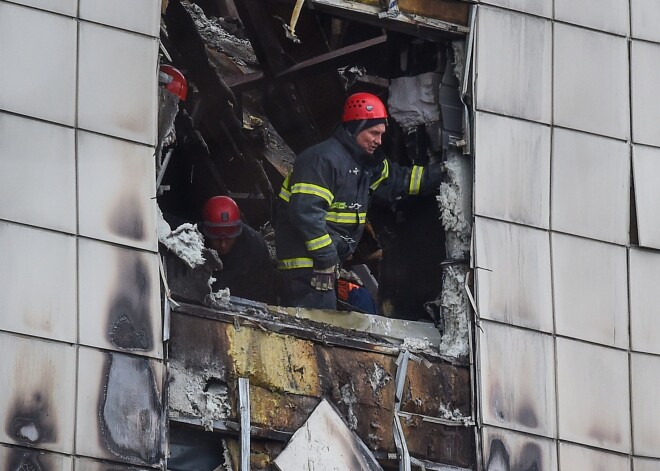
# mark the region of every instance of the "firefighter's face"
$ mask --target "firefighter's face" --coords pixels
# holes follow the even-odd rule
[[[386,130],[385,124],[379,124],[362,131],[356,136],[356,141],[359,147],[367,153],[367,154],[372,155],[377,148],[381,145],[383,136]]]
[[[214,238],[209,240],[209,244],[210,248],[214,249],[219,255],[225,255],[229,253],[233,247],[234,243],[236,242],[236,238]]]

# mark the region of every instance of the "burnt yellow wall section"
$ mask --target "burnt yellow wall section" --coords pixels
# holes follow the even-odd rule
[[[273,390],[309,396],[321,396],[321,387],[318,372],[318,361],[313,343],[291,337],[287,337],[242,326],[238,331],[233,325],[227,328],[227,336],[229,343],[229,352],[235,376],[248,377],[252,384],[266,387]]]

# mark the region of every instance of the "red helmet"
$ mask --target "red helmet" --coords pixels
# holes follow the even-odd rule
[[[386,108],[382,101],[375,95],[368,93],[357,93],[348,97],[344,106],[344,110],[342,118],[342,122],[357,121],[373,119],[385,119],[388,117]]]
[[[178,96],[180,100],[185,101],[187,96],[188,86],[185,78],[179,70],[169,65],[161,65],[160,68],[159,79],[159,83],[164,84],[166,89],[172,93]]]
[[[204,235],[210,238],[234,238],[239,236],[242,231],[242,226],[240,210],[235,202],[232,198],[225,196],[216,196],[209,199],[205,204],[203,208],[203,215],[202,228]]]

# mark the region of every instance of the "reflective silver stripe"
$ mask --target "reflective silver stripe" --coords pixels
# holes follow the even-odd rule
[[[294,269],[299,268],[313,268],[313,260],[310,258],[306,258],[302,257],[300,258],[282,259],[278,260],[278,268],[282,270]]]
[[[305,242],[308,251],[312,251],[320,249],[329,245],[332,243],[332,240],[328,234],[322,236]]]
[[[424,167],[418,166],[413,166],[410,178],[409,195],[415,195],[420,193],[422,177],[424,171]]]
[[[295,183],[291,188],[291,194],[309,194],[314,195],[320,197],[326,201],[330,205],[334,201],[334,196],[329,190],[318,185],[307,183]]]
[[[380,178],[372,184],[371,184],[370,188],[372,191],[377,189],[380,184],[383,181],[389,176],[389,165],[388,160],[385,159],[383,162],[384,164],[383,170],[382,170]]]
[[[332,222],[340,224],[362,224],[366,223],[366,212],[357,213],[353,212],[327,212],[325,218],[326,221]]]

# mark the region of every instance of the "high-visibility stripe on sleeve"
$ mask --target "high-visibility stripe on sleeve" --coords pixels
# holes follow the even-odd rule
[[[325,235],[305,242],[308,251],[312,251],[320,249],[329,245],[332,243],[332,240],[328,234]]]
[[[280,198],[287,202],[289,201],[291,194],[289,190],[289,181],[290,173],[285,179],[282,185],[279,195]]]
[[[291,194],[308,194],[317,196],[323,199],[330,205],[334,201],[334,196],[331,191],[327,189],[317,185],[308,183],[295,183],[291,188]]]
[[[313,268],[313,260],[310,258],[301,257],[299,258],[282,259],[278,260],[278,269],[285,270],[301,268]]]
[[[326,221],[335,223],[340,224],[362,224],[366,223],[366,217],[367,213],[365,212],[358,213],[354,212],[327,212],[325,218]]]
[[[418,166],[413,166],[410,178],[409,195],[415,195],[420,193],[422,177],[424,171],[424,167]]]
[[[386,158],[383,162],[384,165],[380,178],[370,185],[370,190],[375,191],[378,187],[385,179],[389,177],[389,165],[387,160]]]
[[[282,187],[282,188],[279,194],[279,197],[283,200],[287,202],[289,202],[290,196],[291,196],[291,192]]]

